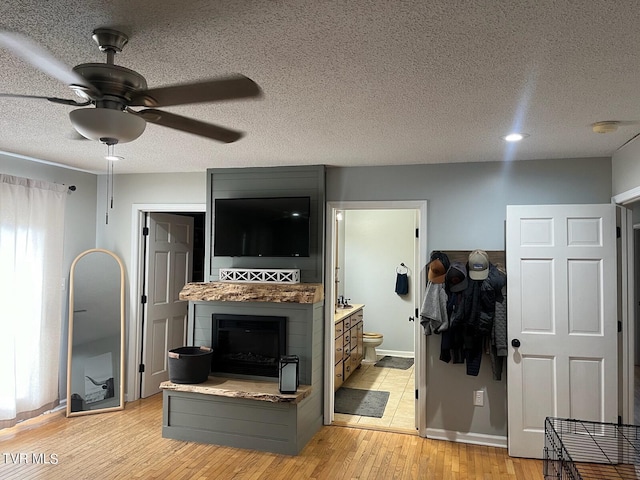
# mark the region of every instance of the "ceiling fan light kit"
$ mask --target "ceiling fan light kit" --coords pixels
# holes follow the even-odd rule
[[[132,141],[143,135],[147,122],[226,143],[235,142],[243,136],[241,132],[156,109],[132,110],[130,106],[159,107],[240,99],[262,96],[261,88],[252,80],[240,75],[149,89],[145,78],[135,71],[114,64],[114,57],[128,42],[128,36],[118,31],[106,27],[93,30],[93,39],[107,56],[106,63],[85,63],[69,69],[43,48],[25,36],[12,32],[0,31],[0,45],[45,73],[65,83],[86,102],[80,103],[72,100],[41,96],[4,94],[0,93],[0,97],[43,99],[59,104],[77,106],[91,105],[91,107],[75,109],[69,114],[72,125],[83,137],[110,145]]]
[[[143,133],[146,127],[146,121],[141,117],[119,110],[104,108],[81,108],[73,110],[69,114],[70,120],[74,128],[83,136],[89,139],[99,141],[108,145],[110,144],[125,143],[135,140]]]

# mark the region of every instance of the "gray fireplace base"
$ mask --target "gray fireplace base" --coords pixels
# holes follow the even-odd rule
[[[322,419],[313,413],[318,409],[316,403],[320,401],[320,395],[314,395],[309,386],[302,386],[296,395],[277,395],[277,382],[268,391],[263,389],[242,389],[235,392],[228,390],[222,392],[215,388],[207,392],[207,386],[187,385],[181,386],[165,382],[163,386],[163,420],[162,435],[166,438],[265,451],[275,453],[293,455],[298,454],[315,433],[321,428]]]

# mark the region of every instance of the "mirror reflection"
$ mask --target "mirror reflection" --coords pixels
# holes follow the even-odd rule
[[[124,268],[121,260],[112,252],[101,249],[91,249],[80,254],[72,263],[70,275],[68,378],[67,391],[67,416],[115,410],[124,408],[123,380],[124,376]]]

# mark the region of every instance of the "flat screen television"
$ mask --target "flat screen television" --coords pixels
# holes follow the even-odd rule
[[[310,257],[310,197],[263,197],[261,198],[217,198],[214,203],[214,256],[253,257]]]

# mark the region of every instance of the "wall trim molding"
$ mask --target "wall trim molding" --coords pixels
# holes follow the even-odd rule
[[[11,152],[5,151],[0,150],[0,154],[16,158],[30,161],[42,164],[56,167],[71,170],[98,175],[102,173],[98,171],[88,170],[72,166],[50,161],[45,160],[20,154]]]
[[[386,355],[390,356],[406,358],[414,358],[414,355],[415,356],[413,351],[404,351],[384,350],[376,347],[376,351],[377,355],[382,356],[386,356]]]
[[[626,205],[634,202],[640,199],[640,186],[634,188],[618,194],[612,197],[612,203],[620,205]]]
[[[501,448],[508,448],[508,439],[506,436],[502,436],[464,432],[455,432],[442,429],[426,428],[426,434],[427,438],[431,439],[448,441]]]

